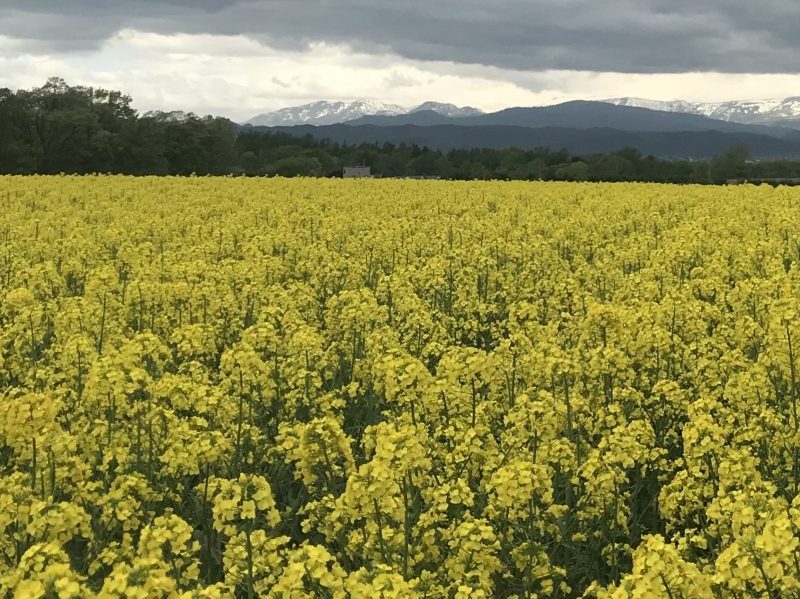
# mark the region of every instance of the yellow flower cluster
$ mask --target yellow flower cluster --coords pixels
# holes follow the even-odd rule
[[[225,599],[565,597],[724,598],[800,596],[800,193],[797,189],[744,186],[724,188],[667,185],[210,178],[59,177],[0,177],[0,597]]]

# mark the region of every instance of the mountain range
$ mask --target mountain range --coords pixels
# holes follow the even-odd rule
[[[407,109],[397,106],[364,101],[345,103],[321,102],[267,114],[252,120],[242,128],[258,131],[279,131],[293,135],[307,135],[347,144],[372,143],[412,144],[445,150],[456,148],[503,148],[508,147],[566,149],[576,155],[613,151],[628,147],[659,157],[698,159],[709,158],[734,145],[745,145],[753,158],[800,158],[800,98],[766,102],[732,102],[708,104],[673,101],[655,101],[633,98],[618,98],[605,101],[572,101],[544,107],[516,107],[488,113],[471,108],[431,102]]]
[[[429,110],[425,110],[393,115],[384,114],[360,117],[345,123],[351,126],[369,125],[384,126],[416,125],[421,126],[442,125],[475,126],[501,125],[534,128],[548,127],[581,129],[598,128],[609,128],[624,131],[663,132],[696,131],[710,131],[752,133],[783,137],[794,131],[794,129],[720,120],[697,114],[656,110],[632,106],[623,106],[597,101],[572,101],[550,106],[536,107],[516,107],[479,115],[453,117]]]
[[[664,101],[630,97],[603,100],[614,105],[636,107],[668,112],[696,114],[719,120],[749,124],[758,124],[774,126],[788,126],[800,129],[800,97],[791,97],[780,100],[744,101],[731,101],[711,103],[689,102],[680,100]]]
[[[457,118],[482,114],[481,110],[471,107],[462,107],[452,104],[428,101],[411,108],[365,99],[348,102],[339,102],[320,101],[282,109],[257,115],[246,122],[246,124],[257,126],[329,125],[351,121],[368,116],[391,116],[408,115],[423,112],[430,112],[447,117]]]
[[[260,126],[326,125],[348,122],[352,124],[375,124],[384,126],[391,124],[445,124],[449,118],[478,117],[485,112],[469,106],[461,107],[452,104],[436,102],[426,102],[412,108],[365,99],[348,102],[319,101],[260,114],[247,121],[249,125]],[[681,100],[654,100],[635,97],[626,97],[606,99],[601,102],[618,106],[641,108],[663,112],[697,115],[728,122],[784,127],[800,128],[800,96],[790,98],[755,101],[693,102]],[[508,115],[523,108],[509,108],[498,112]],[[385,117],[398,117],[390,120]],[[467,124],[462,121],[457,124]]]

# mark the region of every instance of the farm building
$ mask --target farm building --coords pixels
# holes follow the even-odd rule
[[[367,166],[345,166],[343,170],[343,178],[371,178],[371,167]]]

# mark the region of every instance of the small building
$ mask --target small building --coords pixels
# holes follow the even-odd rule
[[[345,166],[343,170],[343,178],[371,178],[371,167],[367,166]]]

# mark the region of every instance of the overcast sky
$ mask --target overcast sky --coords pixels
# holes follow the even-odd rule
[[[536,105],[577,98],[595,99],[630,95],[658,99],[716,100],[773,98],[800,95],[800,34],[800,3],[796,0],[467,0],[27,0],[0,0],[0,85],[14,88],[41,85],[48,76],[62,76],[69,82],[120,89],[132,95],[138,109],[182,109],[246,119],[259,112],[320,99],[369,98],[408,105],[435,100],[495,109],[513,105]]]

